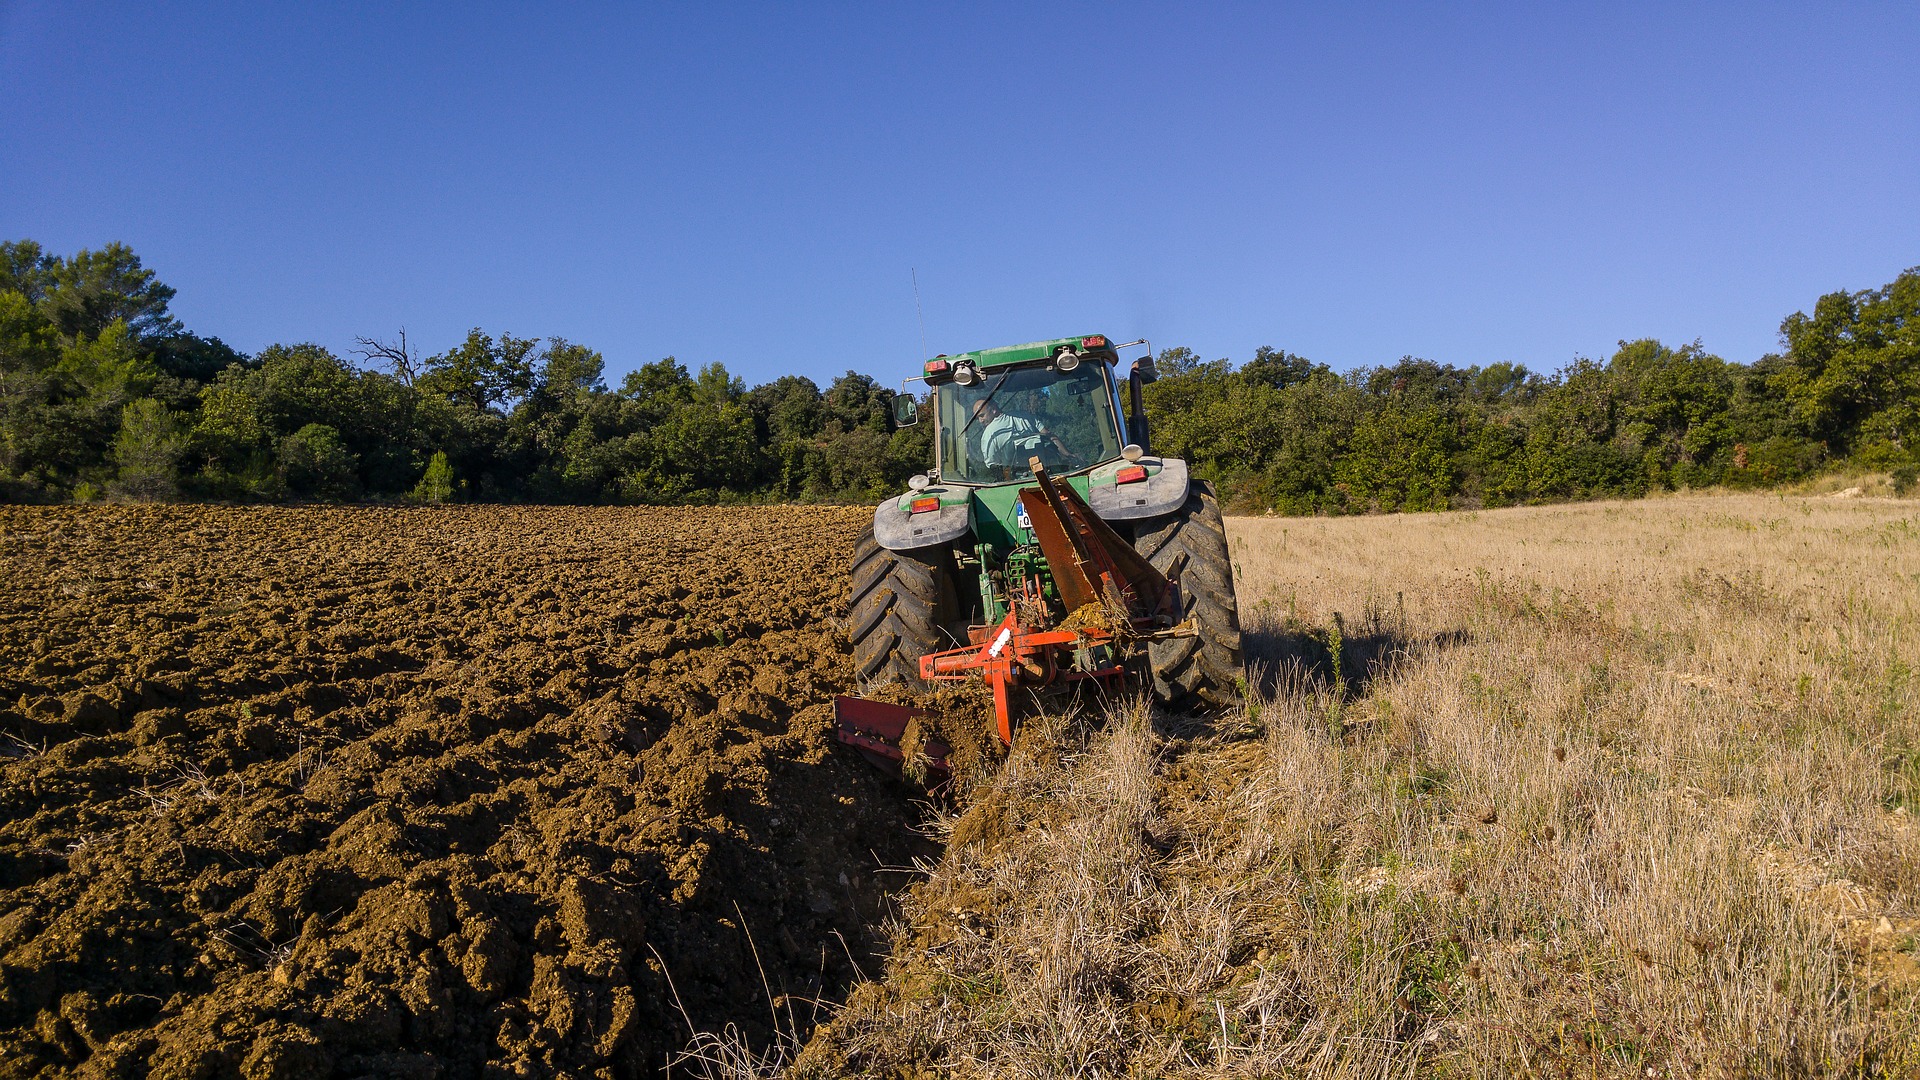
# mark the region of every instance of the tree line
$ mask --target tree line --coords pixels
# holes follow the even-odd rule
[[[1158,358],[1164,377],[1147,391],[1155,451],[1186,458],[1238,509],[1298,514],[1408,511],[1633,496],[1677,488],[1774,486],[1838,467],[1889,471],[1900,494],[1914,489],[1920,456],[1920,268],[1878,289],[1822,295],[1809,313],[1795,312],[1780,325],[1782,350],[1743,365],[1706,353],[1697,342],[1675,349],[1649,339],[1624,341],[1606,362],[1583,359],[1547,375],[1507,362],[1463,368],[1412,357],[1343,374],[1281,350],[1262,348],[1247,363],[1203,362],[1188,349],[1169,349]]]
[[[168,310],[175,293],[121,243],[63,258],[24,241],[0,243],[0,499],[386,500],[629,503],[881,499],[930,463],[930,426],[892,427],[892,390],[852,370],[823,387],[798,374],[750,388],[717,361],[692,372],[672,356],[643,365],[609,388],[601,353],[574,342],[471,331],[458,346],[423,358],[406,339],[362,339],[346,359],[314,344],[273,345],[251,356],[189,331]],[[1650,340],[1626,342],[1605,362],[1582,360],[1545,375],[1508,362],[1462,368],[1415,358],[1343,373],[1282,350],[1262,348],[1243,364],[1168,348],[1157,357],[1162,376],[1146,393],[1155,451],[1187,458],[1236,508],[1298,514],[1440,509],[1635,495],[1684,486],[1768,487],[1840,465],[1891,470],[1899,487],[1914,485],[1920,402],[1920,268],[1879,289],[1828,294],[1781,324],[1782,351],[1746,365]]]
[[[601,353],[561,338],[533,339],[473,331],[455,348],[422,358],[407,340],[362,339],[350,359],[313,344],[272,345],[251,356],[187,331],[168,311],[175,292],[120,243],[64,258],[23,240],[0,244],[0,499],[35,502],[106,497],[245,501],[395,499],[594,503],[879,498],[925,466],[931,447],[926,426],[892,429],[892,391],[851,370],[825,387],[793,374],[750,389],[717,361],[693,373],[672,357],[646,364],[609,389]]]

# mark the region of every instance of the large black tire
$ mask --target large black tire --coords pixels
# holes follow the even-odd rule
[[[857,677],[863,688],[897,682],[916,689],[925,686],[919,676],[919,659],[924,654],[955,646],[949,629],[960,617],[956,596],[955,572],[950,547],[944,545],[907,551],[892,551],[878,545],[870,526],[856,542],[851,575],[852,579],[846,626],[853,652]]]
[[[1182,553],[1188,557],[1179,579],[1184,606],[1182,617],[1196,622],[1198,637],[1181,637],[1150,643],[1149,655],[1154,697],[1170,709],[1185,711],[1230,706],[1238,700],[1243,674],[1240,631],[1228,544],[1219,507],[1210,484],[1196,480],[1183,507],[1172,514],[1142,523],[1137,529],[1135,547],[1156,568],[1165,572]]]

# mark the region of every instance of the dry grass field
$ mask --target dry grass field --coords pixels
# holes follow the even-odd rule
[[[1920,678],[1920,502],[1879,499],[1701,496],[1488,512],[1337,519],[1241,519],[1230,523],[1255,694],[1241,713],[1199,725],[1123,703],[1032,724],[1004,770],[963,815],[939,822],[951,843],[941,861],[906,900],[890,963],[805,1050],[798,1073],[918,1076],[1920,1076]]]

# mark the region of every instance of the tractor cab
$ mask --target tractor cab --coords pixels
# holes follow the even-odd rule
[[[1110,521],[1143,521],[1178,509],[1190,495],[1185,461],[1157,458],[1148,452],[1141,387],[1155,377],[1151,356],[1135,361],[1124,380],[1115,375],[1119,350],[1144,341],[1118,346],[1096,334],[935,357],[925,363],[918,379],[929,386],[935,434],[933,467],[909,481],[910,491],[882,503],[876,511],[875,534],[880,546],[901,552],[954,543],[962,561],[977,557],[991,565],[1035,541],[1018,493],[1036,485],[1036,465],[1089,503],[1098,517]],[[909,392],[894,397],[897,424],[918,423],[921,402]],[[1128,386],[1131,410],[1123,421],[1121,385]],[[989,602],[981,617],[996,617],[999,606]]]
[[[1116,348],[1102,335],[1090,335],[933,358],[925,363],[923,379],[933,392],[936,460],[931,476],[958,485],[993,485],[1033,480],[1030,462],[1037,458],[1055,475],[1071,475],[1120,459],[1129,438],[1121,419],[1119,387],[1113,369],[1118,360]],[[917,402],[905,394],[897,400],[903,424],[917,420]],[[1151,379],[1149,360],[1145,377]]]
[[[1078,364],[1065,372],[1050,364],[993,370],[972,386],[949,384],[936,389],[936,468],[943,481],[987,485],[1032,479],[1031,461],[1037,457],[1056,475],[1072,474],[1121,457],[1122,445],[1109,369],[1103,364]]]

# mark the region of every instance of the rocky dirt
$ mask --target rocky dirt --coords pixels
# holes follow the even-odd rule
[[[686,1042],[692,1025],[768,1038],[769,997],[808,1027],[803,998],[839,996],[872,955],[896,869],[929,852],[903,790],[831,740],[830,695],[850,689],[850,667],[832,621],[844,597],[844,570],[864,509],[737,509],[0,507],[0,1076],[254,1077],[652,1075]]]

